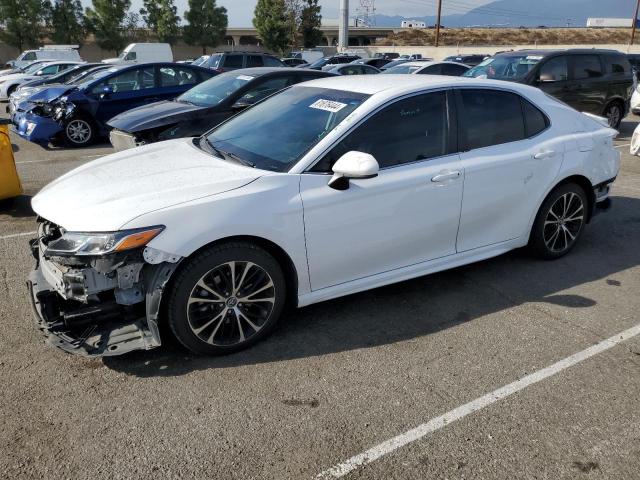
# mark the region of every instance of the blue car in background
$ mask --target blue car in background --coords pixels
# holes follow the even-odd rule
[[[200,83],[216,75],[215,71],[190,65],[171,63],[149,63],[141,64],[115,66],[94,72],[86,76],[80,83],[72,85],[59,85],[48,88],[18,105],[17,112],[12,118],[15,129],[20,136],[32,142],[45,146],[51,143],[64,142],[67,146],[82,147],[90,145],[96,138],[107,135],[108,129],[106,122],[112,117],[130,109],[158,101],[171,99]]]

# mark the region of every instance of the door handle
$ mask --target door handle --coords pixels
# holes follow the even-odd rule
[[[460,177],[462,172],[458,171],[446,171],[441,173],[440,173],[431,178],[432,183],[433,182],[444,182],[448,180],[452,180]]]
[[[555,156],[555,151],[548,150],[550,151],[545,151],[539,152],[533,155],[533,157],[534,159],[538,159],[551,158]]]

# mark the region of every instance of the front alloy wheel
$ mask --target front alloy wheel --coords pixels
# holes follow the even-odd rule
[[[269,253],[254,245],[246,243],[230,243],[211,247],[187,260],[185,265],[177,273],[167,305],[168,320],[175,337],[186,347],[197,354],[225,354],[245,348],[261,339],[271,331],[280,317],[285,302],[285,281],[280,265]]]
[[[608,124],[611,128],[618,129],[622,120],[622,109],[618,103],[613,103],[608,106],[605,115],[607,119]]]
[[[573,184],[567,184],[556,189],[549,195],[541,207],[536,218],[531,235],[529,246],[536,255],[548,259],[553,259],[564,255],[572,249],[583,231],[588,212],[588,206],[585,193],[580,186]]]
[[[192,332],[200,339],[211,345],[226,346],[236,345],[249,339],[264,327],[272,313],[275,302],[275,287],[269,273],[259,266],[251,262],[230,261],[218,266],[202,276],[191,292],[187,305],[187,316]]]
[[[78,147],[86,146],[91,143],[94,134],[92,126],[88,121],[82,118],[75,118],[66,123],[65,130],[65,138],[68,145]]]

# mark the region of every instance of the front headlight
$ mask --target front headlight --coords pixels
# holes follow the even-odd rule
[[[145,246],[145,245],[162,232],[165,226],[154,226],[145,228],[118,231],[114,232],[87,233],[81,232],[64,232],[61,237],[50,242],[47,246],[44,253],[47,256],[96,256],[125,251]]]

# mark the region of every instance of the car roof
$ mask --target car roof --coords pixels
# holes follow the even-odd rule
[[[296,68],[294,67],[250,67],[252,68],[237,69],[229,72],[232,73],[251,76],[256,77],[270,74],[285,73],[313,72],[318,72],[317,70]]]
[[[337,90],[373,95],[383,92],[388,96],[403,95],[418,90],[448,87],[488,87],[521,91],[538,90],[532,87],[516,83],[496,80],[449,76],[408,75],[393,75],[343,76],[312,80],[305,82],[304,86]]]
[[[585,48],[587,49],[579,48],[570,48],[568,49],[526,49],[510,51],[497,54],[496,56],[517,56],[528,55],[545,56],[562,53],[565,54],[614,54],[625,55],[617,50],[607,49]]]

